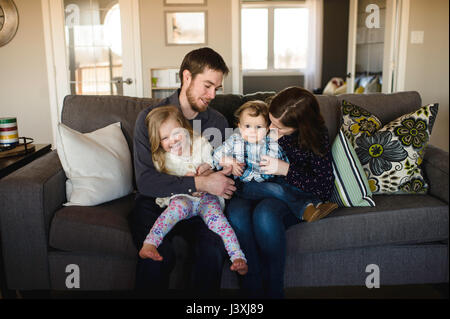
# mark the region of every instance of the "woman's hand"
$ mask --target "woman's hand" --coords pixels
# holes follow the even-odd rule
[[[261,168],[261,170],[264,174],[273,175],[279,175],[286,176],[288,172],[289,168],[289,163],[286,162],[266,155],[263,155],[259,164]]]

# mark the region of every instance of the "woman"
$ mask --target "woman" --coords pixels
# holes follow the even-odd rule
[[[270,102],[269,115],[271,122],[270,128],[277,131],[278,142],[286,154],[289,163],[274,158],[266,157],[261,160],[260,166],[264,168],[265,173],[276,175],[284,179],[290,185],[302,190],[305,203],[310,202],[317,203],[317,209],[310,210],[311,216],[304,210],[302,218],[307,221],[317,220],[324,217],[338,206],[333,203],[325,203],[330,197],[334,182],[331,153],[328,132],[316,99],[312,93],[299,87],[289,87],[278,93]],[[242,248],[246,255],[249,269],[248,273],[240,278],[243,291],[247,297],[253,297],[284,298],[284,273],[286,254],[286,241],[285,232],[286,228],[300,221],[281,200],[273,198],[267,198],[260,200],[251,200],[235,195],[231,200],[227,209],[229,221],[236,233]]]

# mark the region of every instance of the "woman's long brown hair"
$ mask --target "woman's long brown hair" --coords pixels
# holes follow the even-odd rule
[[[169,105],[155,108],[147,114],[145,121],[148,129],[149,139],[151,147],[152,159],[157,170],[161,172],[167,173],[165,165],[165,152],[161,146],[161,141],[159,132],[161,126],[167,119],[172,118],[176,120],[180,125],[181,127],[185,129],[189,132],[190,140],[192,143],[193,135],[193,131],[191,126],[187,119],[183,115],[181,111],[175,106]]]
[[[307,90],[300,87],[290,87],[281,91],[273,97],[270,103],[269,111],[272,116],[278,119],[284,126],[296,129],[298,133],[298,141],[300,147],[312,151],[316,154],[322,156],[326,154],[326,147],[324,137],[325,122],[321,114],[318,102],[314,95]]]

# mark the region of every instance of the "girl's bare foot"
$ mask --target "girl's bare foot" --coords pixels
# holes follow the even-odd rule
[[[144,243],[140,251],[139,252],[139,256],[144,259],[149,258],[156,261],[161,261],[164,259],[163,258],[158,252],[156,246],[152,244]]]
[[[245,261],[244,259],[239,258],[235,260],[234,260],[230,268],[232,271],[236,271],[241,275],[245,275],[248,271],[248,266]]]

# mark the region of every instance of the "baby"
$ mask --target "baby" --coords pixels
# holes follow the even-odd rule
[[[215,150],[213,154],[214,166],[218,169],[231,166],[233,175],[235,176],[237,189],[236,195],[249,200],[259,200],[270,197],[276,198],[286,203],[295,216],[301,219],[305,208],[305,193],[296,187],[287,183],[283,177],[267,174],[261,166],[262,162],[266,162],[265,156],[281,160],[289,163],[288,159],[272,134],[268,134],[269,130],[269,109],[267,103],[257,100],[244,103],[234,114],[237,120],[239,132],[231,135],[224,143]],[[314,205],[308,205],[306,209],[315,209]]]
[[[244,103],[234,114],[238,122],[239,133],[232,134],[225,142],[214,151],[213,156],[215,166],[219,169],[223,167],[231,166],[233,175],[243,182],[248,182],[254,180],[258,182],[262,182],[270,179],[273,176],[265,174],[261,169],[260,163],[264,156],[268,156],[273,158],[277,158],[288,161],[281,149],[276,140],[272,139],[268,133],[269,122],[268,107],[266,103],[262,101],[257,100]]]

